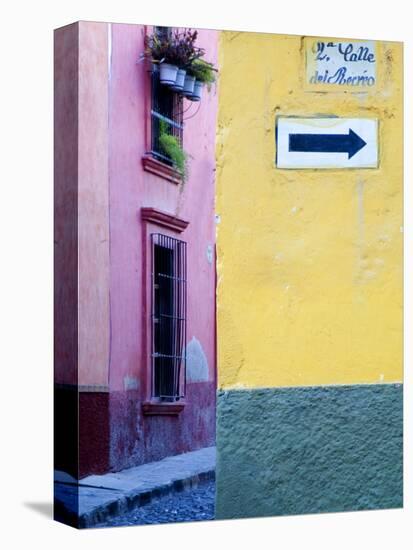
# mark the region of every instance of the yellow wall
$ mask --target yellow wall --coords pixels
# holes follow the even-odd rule
[[[305,91],[304,41],[303,37],[250,33],[222,32],[220,38],[219,111],[217,145],[217,214],[221,217],[218,226],[218,384],[220,388],[291,386],[328,384],[394,382],[402,380],[402,46],[398,43],[377,43],[378,82],[373,91],[361,94],[339,91],[320,93]],[[275,119],[279,115],[313,116],[318,114],[345,117],[367,117],[379,119],[379,169],[341,170],[282,170],[275,168]]]

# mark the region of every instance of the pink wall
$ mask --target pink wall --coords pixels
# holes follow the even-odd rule
[[[109,317],[109,200],[108,177],[108,24],[80,22],[57,30],[55,40],[55,370],[57,383],[78,384],[81,390],[86,386],[108,387],[110,322]]]
[[[77,212],[78,142],[78,24],[74,24],[55,31],[54,42],[54,363],[55,383],[77,385],[78,328],[77,317],[78,264],[77,247],[78,235]]]
[[[78,306],[79,332],[79,384],[82,390],[86,386],[108,387],[108,374],[110,338],[109,301],[109,227],[108,148],[108,39],[107,24],[101,23],[79,22],[79,120],[78,133],[79,145],[78,168],[78,223],[79,229],[78,250],[79,272]]]
[[[205,93],[200,105],[185,101],[184,108],[189,110],[183,117],[190,116],[199,108],[198,114],[185,122],[184,137],[184,148],[192,157],[190,164],[190,176],[183,188],[142,169],[141,158],[146,153],[145,126],[148,109],[144,92],[150,82],[145,63],[136,63],[143,48],[144,26],[112,24],[109,31],[111,36],[110,103],[110,162],[109,166],[111,253],[111,311],[112,333],[110,375],[110,389],[122,391],[135,380],[139,383],[142,379],[141,342],[139,336],[145,328],[142,324],[142,313],[138,306],[142,290],[142,223],[139,215],[141,206],[154,207],[190,221],[188,228],[179,237],[188,242],[188,342],[194,337],[198,340],[207,359],[210,381],[214,376],[215,350],[214,328],[215,324],[215,261],[214,188],[215,128],[217,104],[216,89]],[[200,30],[198,43],[207,50],[207,59],[216,63],[217,49],[217,32]],[[213,253],[212,261],[208,261],[207,252],[208,245]]]
[[[184,131],[184,148],[191,155],[189,179],[182,187],[142,169],[142,158],[147,152],[146,124],[150,106],[150,80],[145,63],[136,63],[143,49],[145,26],[113,24],[109,28],[109,179],[110,201],[110,269],[111,348],[109,373],[111,424],[109,464],[113,470],[214,444],[215,435],[215,264],[214,178],[215,174],[215,128],[217,108],[216,90],[205,94],[200,104],[184,103],[188,117],[200,108],[194,117],[186,121]],[[143,261],[145,256],[142,222],[140,218],[141,207],[152,207],[189,221],[189,226],[181,233],[173,236],[188,242],[188,296],[187,335],[188,347],[186,407],[179,417],[142,415],[141,403],[148,400],[149,352],[143,347],[150,328],[149,311],[142,312],[145,302],[143,294]],[[206,49],[208,61],[217,62],[217,32],[200,30],[199,44]],[[148,231],[168,232],[155,226],[148,226]]]
[[[206,91],[200,105],[185,101],[186,119],[184,133],[184,148],[191,157],[188,182],[178,185],[143,169],[142,157],[147,153],[147,123],[150,110],[150,79],[145,64],[136,62],[143,50],[145,26],[82,22],[56,31],[55,73],[56,88],[55,261],[55,382],[64,386],[56,394],[58,416],[54,426],[64,439],[70,428],[76,446],[78,433],[79,451],[68,468],[66,446],[56,460],[56,466],[84,475],[120,469],[213,444],[215,436],[215,236],[214,206],[216,90]],[[140,220],[142,207],[151,207],[190,222],[183,232],[171,235],[187,242],[188,290],[187,333],[187,394],[184,408],[178,416],[144,416],[141,404],[149,399],[150,358],[144,344],[150,333],[149,311],[145,311],[145,279],[144,266],[148,234],[143,230],[171,234],[169,230]],[[200,31],[198,43],[207,51],[206,60],[217,62],[217,31]],[[66,392],[67,387],[79,382],[79,392]],[[72,408],[68,416],[68,399]]]

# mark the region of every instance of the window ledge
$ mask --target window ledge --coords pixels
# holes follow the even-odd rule
[[[167,402],[144,402],[142,405],[142,411],[145,416],[165,415],[172,416],[177,416],[183,411],[185,407],[185,403],[183,402],[165,403]]]
[[[181,183],[181,177],[178,171],[174,168],[162,162],[147,154],[142,157],[142,164],[144,170],[156,175],[173,183],[177,185]]]
[[[147,222],[150,222],[160,226],[165,227],[179,233],[183,232],[189,224],[188,221],[178,217],[154,208],[150,207],[141,207],[141,219]]]

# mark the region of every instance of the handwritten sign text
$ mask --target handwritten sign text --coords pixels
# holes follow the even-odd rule
[[[376,85],[376,58],[375,43],[371,41],[357,42],[336,42],[317,40],[308,40],[306,51],[306,71],[307,83],[311,85],[332,85],[356,88],[352,91],[364,91]]]

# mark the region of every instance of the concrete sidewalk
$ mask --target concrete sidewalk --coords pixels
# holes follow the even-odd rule
[[[136,507],[149,503],[152,499],[160,497],[170,493],[184,490],[196,486],[203,481],[214,479],[215,475],[216,447],[210,447],[199,450],[166,458],[158,462],[154,462],[132,468],[115,473],[110,473],[103,475],[92,475],[82,479],[78,482],[73,478],[64,472],[55,471],[55,501],[56,519],[69,523],[80,528],[91,527],[110,518],[124,513]]]

